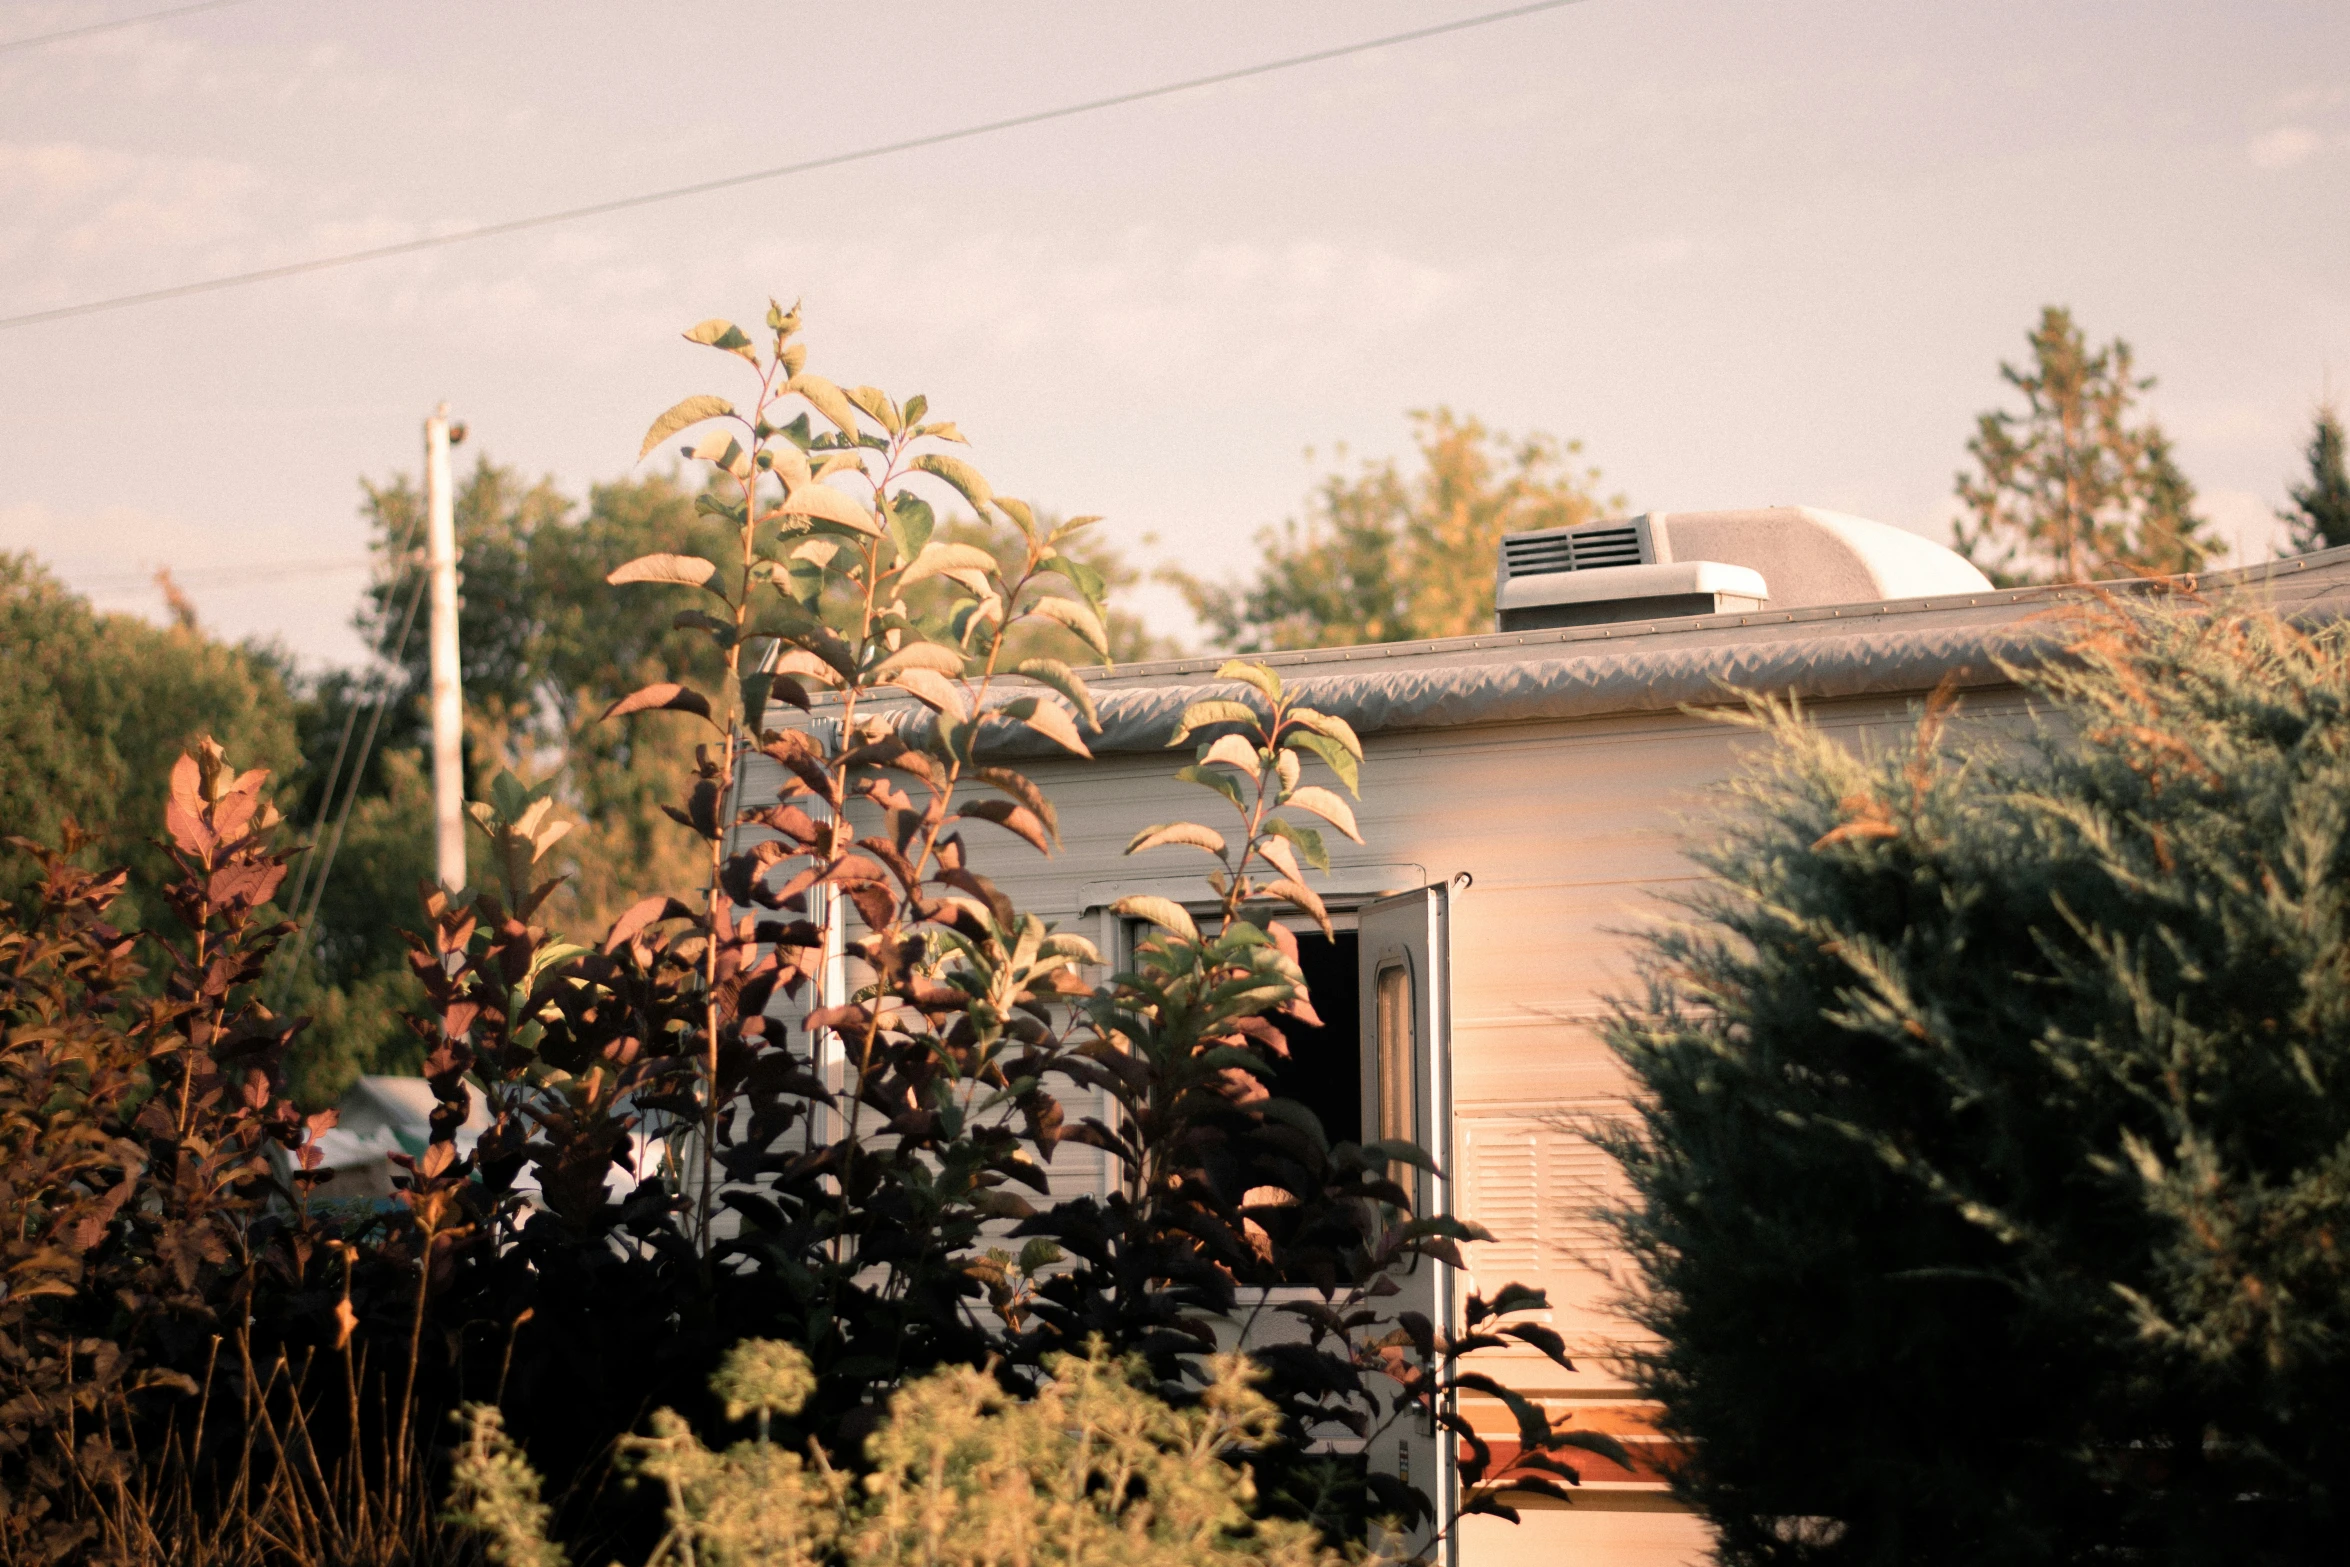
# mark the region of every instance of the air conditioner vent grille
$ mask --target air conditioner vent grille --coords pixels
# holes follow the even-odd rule
[[[1639,527],[1628,525],[1583,529],[1570,532],[1506,537],[1503,541],[1505,567],[1510,578],[1644,564]]]

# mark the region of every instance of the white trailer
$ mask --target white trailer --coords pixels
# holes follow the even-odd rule
[[[2020,717],[2023,701],[1998,664],[2034,658],[2062,637],[2062,609],[2089,597],[2085,589],[1997,590],[1949,550],[1880,524],[1799,508],[1649,516],[1505,540],[1493,635],[1276,654],[1263,659],[1312,706],[1346,717],[1365,741],[1359,848],[1335,838],[1332,871],[1315,879],[1341,934],[1304,946],[1325,1035],[1300,1042],[1283,1091],[1316,1107],[1335,1137],[1408,1128],[1443,1164],[1429,1197],[1496,1236],[1469,1248],[1469,1279],[1416,1281],[1448,1315],[1469,1290],[1517,1281],[1545,1288],[1578,1369],[1569,1375],[1534,1353],[1483,1356],[1488,1372],[1582,1428],[1612,1432],[1638,1455],[1661,1447],[1620,1363],[1631,1331],[1614,1308],[1622,1264],[1589,1212],[1614,1186],[1612,1163],[1572,1127],[1623,1105],[1627,1085],[1597,1031],[1612,998],[1633,993],[1636,931],[1672,911],[1661,898],[1698,880],[1682,846],[1752,735],[1707,717],[1752,692],[1799,697],[1818,722],[1857,743],[1907,724],[1915,706],[1946,681],[1961,689],[1974,724]],[[1006,840],[974,842],[982,867],[1019,906],[1092,937],[1115,962],[1137,937],[1111,905],[1142,892],[1208,907],[1199,858],[1171,848],[1128,859],[1124,846],[1148,824],[1205,816],[1201,791],[1174,780],[1169,738],[1189,702],[1238,694],[1208,657],[1088,673],[1103,719],[1090,761],[1025,747],[1017,762],[1056,802],[1063,850],[1048,860]],[[1456,1562],[1646,1567],[1700,1559],[1706,1536],[1644,1461],[1628,1471],[1573,1453],[1585,1476],[1570,1507],[1525,1498],[1523,1524],[1466,1519],[1451,1554]],[[2267,584],[2285,605],[2350,590],[2350,549],[2224,576]],[[1409,1431],[1386,1439],[1368,1461],[1448,1490],[1452,1456],[1435,1440]],[[1063,1145],[1052,1169],[1059,1190],[1100,1189],[1108,1174],[1092,1150]],[[1499,1403],[1464,1412],[1499,1439],[1516,1431]]]

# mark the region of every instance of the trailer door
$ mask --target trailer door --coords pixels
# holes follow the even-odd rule
[[[1363,1122],[1367,1138],[1410,1140],[1429,1152],[1440,1174],[1398,1166],[1398,1183],[1413,1195],[1417,1215],[1453,1212],[1448,939],[1451,915],[1449,886],[1436,884],[1371,902],[1358,913]],[[1414,1483],[1436,1502],[1437,1520],[1417,1534],[1403,1554],[1417,1554],[1453,1521],[1457,1484],[1456,1445],[1432,1422],[1406,1415],[1376,1440],[1367,1456],[1370,1464]],[[1402,1293],[1377,1302],[1384,1313],[1420,1312],[1443,1333],[1457,1328],[1454,1269],[1421,1257],[1398,1279]]]

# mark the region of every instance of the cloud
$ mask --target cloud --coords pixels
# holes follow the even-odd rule
[[[89,260],[146,255],[219,243],[248,229],[245,206],[266,183],[252,166],[224,160],[130,153],[73,142],[0,144],[0,242],[0,257],[40,256],[52,286],[70,289]]]
[[[2324,146],[2324,138],[2316,131],[2305,126],[2289,125],[2276,128],[2252,140],[2246,151],[2255,166],[2268,169],[2288,168],[2306,161]]]

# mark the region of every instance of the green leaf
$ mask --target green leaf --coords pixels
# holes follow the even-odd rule
[[[805,373],[793,374],[785,390],[803,396],[821,414],[846,435],[855,437],[859,432],[854,408],[838,386],[823,377]]]
[[[1046,539],[1047,544],[1057,546],[1062,540],[1102,521],[1099,515],[1086,515],[1066,520],[1050,531]]]
[[[1247,808],[1241,784],[1231,774],[1206,768],[1195,764],[1178,769],[1173,775],[1177,780],[1195,783],[1224,795],[1236,808],[1245,812]]]
[[[935,531],[935,514],[927,502],[910,490],[900,492],[892,497],[887,516],[890,533],[902,560],[911,560],[919,554]]]
[[[1106,584],[1098,571],[1083,562],[1061,554],[1052,554],[1040,562],[1040,570],[1058,573],[1074,584],[1090,604],[1098,605],[1103,601],[1106,591]]]
[[[1308,708],[1299,707],[1286,714],[1290,721],[1336,741],[1359,761],[1364,757],[1363,748],[1353,729],[1344,719]]]
[[[1109,658],[1109,641],[1106,627],[1091,607],[1076,600],[1059,597],[1045,597],[1031,602],[1026,612],[1055,622],[1076,635],[1107,662]]]
[[[925,395],[918,393],[908,398],[903,407],[903,417],[907,425],[917,425],[927,411],[927,399]]]
[[[1330,859],[1321,834],[1314,828],[1297,825],[1278,817],[1270,817],[1263,824],[1263,831],[1293,843],[1308,866],[1317,871],[1326,872],[1330,869]]]
[[[912,467],[945,481],[959,493],[978,515],[984,517],[993,495],[992,489],[976,468],[960,459],[947,454],[925,453],[914,457]]]
[[[1268,666],[1246,659],[1232,659],[1219,666],[1216,677],[1220,680],[1233,680],[1248,684],[1266,697],[1269,703],[1279,703],[1284,689],[1278,677]]]
[[[683,335],[689,341],[737,354],[756,364],[756,357],[751,348],[751,340],[732,323],[721,318],[709,318],[688,329]]]
[[[1033,541],[1037,535],[1033,510],[1026,502],[1009,497],[999,496],[992,500],[995,508],[1014,523],[1029,540]]]
[[[895,405],[878,387],[862,386],[845,389],[844,394],[847,400],[894,436],[902,430],[904,423]]]
[[[1101,726],[1091,694],[1083,680],[1066,663],[1046,658],[1035,658],[1022,661],[1017,667],[1017,673],[1047,685],[1069,701],[1088,727],[1098,732]]]
[[[735,411],[728,401],[717,396],[704,394],[686,398],[671,407],[653,422],[640,447],[639,462],[665,439],[683,429],[712,418],[733,416]]]
[[[1284,749],[1311,751],[1328,766],[1350,793],[1359,798],[1359,763],[1357,757],[1336,741],[1320,734],[1304,734],[1292,733],[1284,737]]]
[[[787,336],[797,331],[800,320],[800,306],[798,302],[787,312],[772,297],[766,315],[766,323],[772,331]]]
[[[1191,704],[1183,711],[1177,732],[1169,742],[1170,746],[1182,744],[1197,729],[1225,723],[1245,724],[1254,728],[1261,723],[1260,715],[1245,703],[1223,699],[1211,699]]]

